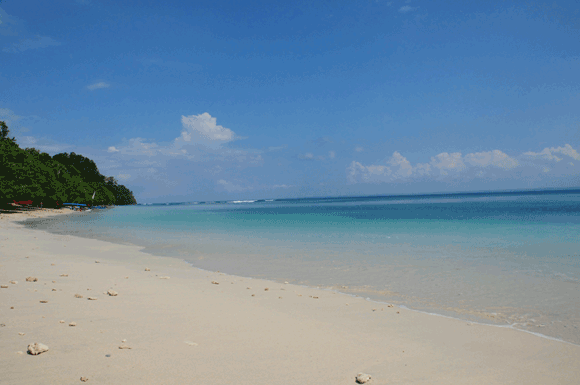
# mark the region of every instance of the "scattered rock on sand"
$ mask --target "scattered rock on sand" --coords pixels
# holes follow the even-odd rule
[[[80,380],[82,382],[87,382],[89,380],[88,377],[81,377]]]
[[[20,332],[18,333],[20,336],[24,336],[26,334],[24,333]]]
[[[99,261],[95,261],[95,263],[101,263]]]
[[[131,349],[131,347],[129,347],[129,346],[125,344],[121,344],[119,347],[119,349]]]
[[[61,277],[68,277],[68,274],[60,274]]]
[[[215,281],[213,281],[210,283],[217,285],[219,285],[219,282]]]
[[[28,282],[36,282],[39,280],[35,277],[27,277],[26,280]]]
[[[97,298],[95,297],[89,297],[86,299],[91,300],[97,300]]]
[[[269,288],[265,288],[264,291],[269,291]]]
[[[12,284],[16,284],[19,282],[17,281],[11,281],[8,283]]]
[[[41,343],[33,343],[35,344],[30,344],[29,343],[27,352],[31,355],[37,355],[45,352],[49,350],[48,346],[45,345]]]
[[[0,285],[0,288],[8,288],[8,285]]]
[[[188,341],[184,341],[184,343],[190,346],[198,346],[198,344],[194,342]]]
[[[65,321],[64,320],[60,320],[59,323],[65,323]]]
[[[168,276],[164,276],[160,277],[160,279],[170,279],[170,277]]]
[[[108,295],[111,296],[116,296],[119,294],[116,291],[109,289],[107,292]]]
[[[52,291],[57,291],[57,289],[55,288],[53,288]]]
[[[77,298],[83,298],[83,296],[79,294],[75,294],[74,297]]]
[[[150,268],[145,268],[145,271],[150,271]]]
[[[68,326],[71,327],[72,327],[76,326],[76,322],[70,322]]]
[[[371,380],[371,376],[368,374],[362,373],[358,373],[355,379],[358,384],[363,384],[368,382]]]
[[[48,301],[46,300],[40,300],[40,303],[48,303]]]

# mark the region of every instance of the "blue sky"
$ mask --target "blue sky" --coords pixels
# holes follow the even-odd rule
[[[0,4],[0,120],[6,120],[21,146],[38,148],[51,154],[74,151],[95,160],[103,174],[114,176],[134,191],[139,202],[149,202],[406,193],[580,186],[580,3],[571,0],[545,4],[525,1],[433,2],[416,0],[386,1],[150,1],[62,0],[50,1],[4,0]]]

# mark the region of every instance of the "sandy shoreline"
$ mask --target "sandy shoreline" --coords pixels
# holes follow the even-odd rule
[[[26,229],[14,222],[26,214],[0,216],[0,284],[9,286],[0,290],[0,350],[0,384],[55,383],[80,383],[80,377],[87,377],[90,383],[115,384],[140,383],[153,384],[201,383],[224,384],[354,384],[356,373],[370,373],[373,384],[504,384],[508,383],[557,384],[576,384],[580,375],[580,347],[539,337],[512,329],[482,325],[400,309],[333,292],[202,271],[178,259],[152,256],[135,247]],[[50,351],[36,356],[26,354],[27,345],[35,342],[46,344]],[[54,215],[48,210],[29,213],[36,216]],[[25,282],[29,276],[37,277],[38,282]],[[106,295],[108,289],[118,292],[118,296]],[[118,349],[123,343],[132,349]]]

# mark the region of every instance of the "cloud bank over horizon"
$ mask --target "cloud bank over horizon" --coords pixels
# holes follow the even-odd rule
[[[346,169],[347,180],[349,184],[368,183],[393,183],[421,181],[468,181],[476,179],[484,180],[493,180],[510,179],[523,181],[531,181],[543,178],[580,178],[580,153],[569,144],[563,146],[546,148],[539,152],[525,152],[517,156],[512,157],[497,149],[492,151],[471,153],[464,155],[460,152],[450,153],[445,152],[432,156],[430,162],[412,164],[396,150],[384,164],[376,164],[364,165],[354,159]]]

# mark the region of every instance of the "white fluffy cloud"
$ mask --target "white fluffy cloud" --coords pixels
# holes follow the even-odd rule
[[[473,166],[486,167],[491,165],[497,167],[504,169],[510,169],[514,168],[518,166],[518,161],[499,150],[492,150],[494,151],[473,153],[465,155],[465,162]]]
[[[224,143],[234,140],[235,134],[232,130],[216,124],[216,118],[206,112],[199,115],[182,116],[181,120],[183,128],[180,139],[185,142],[219,142]]]
[[[534,175],[534,169],[542,173],[554,173],[555,176],[580,174],[580,167],[576,167],[573,162],[562,163],[562,167],[555,167],[551,164],[557,163],[566,158],[570,160],[580,160],[580,155],[570,144],[561,147],[546,148],[539,153],[527,152],[516,158],[510,156],[499,150],[494,150],[485,152],[469,153],[464,156],[460,153],[441,153],[432,157],[430,162],[413,165],[403,156],[399,152],[395,152],[384,164],[372,165],[364,165],[360,162],[354,161],[346,168],[347,178],[350,183],[378,183],[427,179],[444,180],[448,178],[462,178],[467,179],[495,177],[511,177],[515,171],[529,176]]]
[[[571,158],[576,160],[580,160],[580,155],[571,145],[567,144],[562,147],[556,147],[546,148],[539,153],[531,152],[527,152],[523,154],[525,156],[531,159],[544,159],[559,162],[563,159],[563,156],[567,156]]]

